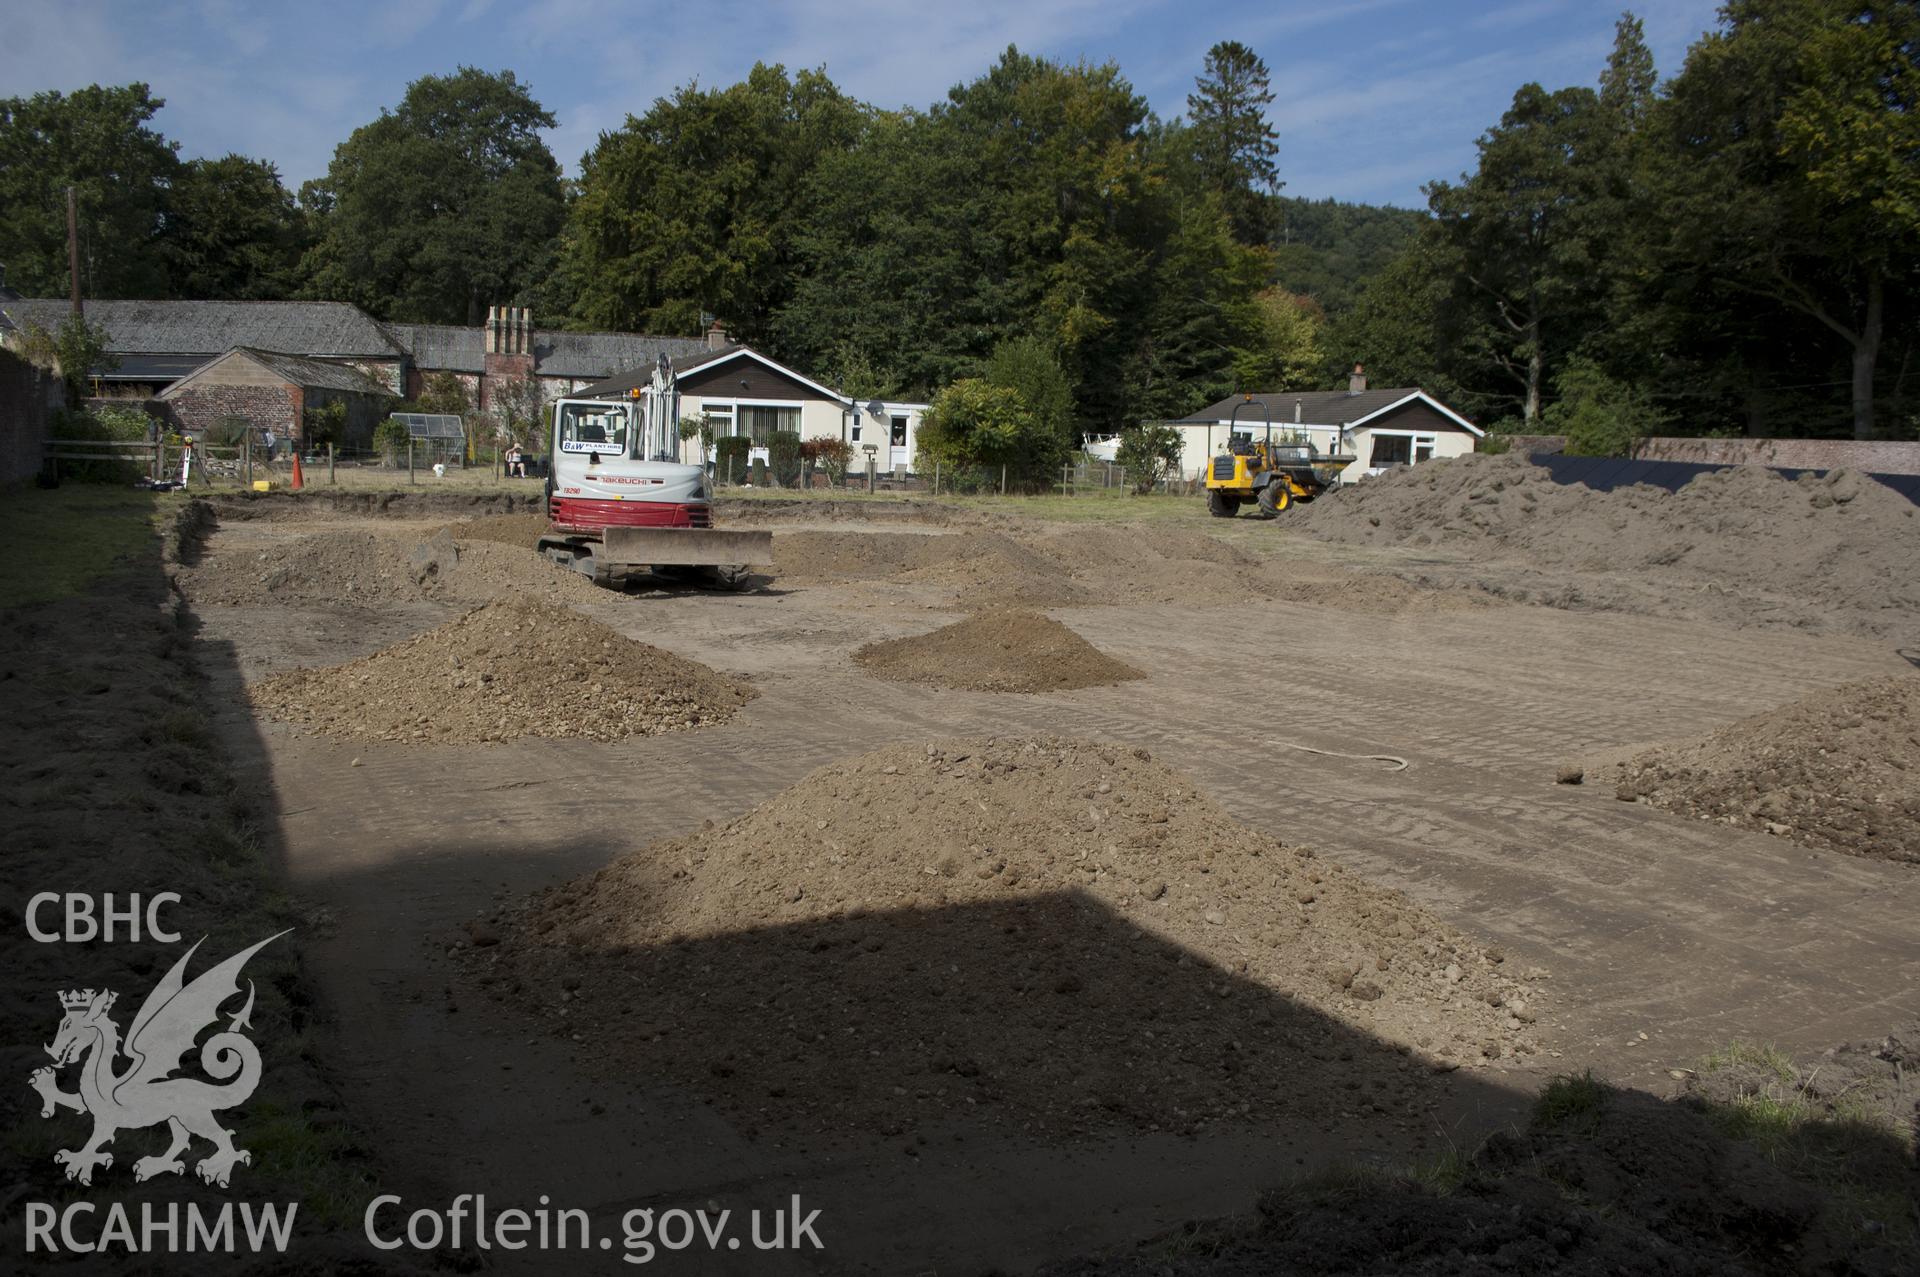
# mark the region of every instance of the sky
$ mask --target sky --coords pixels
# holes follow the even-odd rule
[[[1623,4],[1594,0],[1214,0],[978,0],[951,6],[896,0],[682,0],[674,5],[598,0],[337,0],[288,4],[272,0],[0,0],[0,97],[144,80],[167,104],[154,123],[189,158],[237,153],[274,161],[290,188],[323,174],[337,143],[399,101],[409,80],[466,65],[514,72],[558,119],[547,140],[569,174],[598,137],[690,80],[714,87],[740,80],[755,61],[824,69],[847,93],[881,107],[928,106],[989,67],[1008,44],[1065,61],[1114,62],[1163,119],[1180,114],[1210,45],[1230,38],[1251,46],[1270,67],[1281,174],[1288,195],[1423,207],[1422,184],[1473,168],[1475,139],[1498,119],[1518,86],[1533,80],[1552,88],[1596,82]],[[1689,44],[1715,23],[1715,0],[1640,0],[1638,7],[1662,79],[1677,72]]]

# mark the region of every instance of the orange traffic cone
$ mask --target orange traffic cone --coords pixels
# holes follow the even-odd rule
[[[300,455],[297,447],[293,450],[290,489],[296,491],[303,489],[303,475]]]

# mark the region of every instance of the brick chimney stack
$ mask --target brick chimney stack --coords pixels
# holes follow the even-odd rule
[[[731,336],[717,318],[709,327],[706,334],[706,343],[708,351],[718,351],[731,343]]]
[[[533,374],[535,360],[530,309],[522,307],[489,306],[484,336],[484,378],[480,406],[484,407],[491,398],[491,390],[505,381],[525,378]]]
[[[1358,395],[1367,389],[1367,382],[1363,367],[1360,363],[1355,363],[1349,378],[1349,393]]]

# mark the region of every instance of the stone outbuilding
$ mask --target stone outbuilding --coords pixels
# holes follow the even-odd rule
[[[306,412],[338,404],[344,405],[344,418],[334,443],[365,448],[398,397],[386,386],[350,365],[239,346],[198,367],[162,390],[156,398],[169,417],[181,430],[200,435],[224,421],[244,420],[260,433],[271,430],[281,441],[305,441]]]

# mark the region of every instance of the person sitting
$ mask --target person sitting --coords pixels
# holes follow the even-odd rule
[[[507,474],[512,477],[527,477],[525,457],[520,448],[516,444],[507,455]]]

